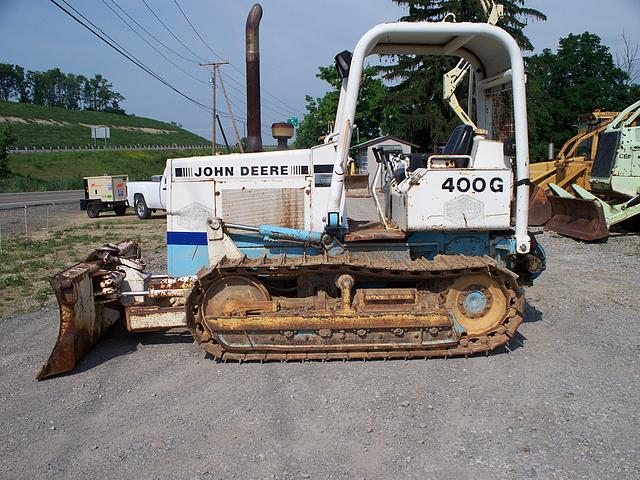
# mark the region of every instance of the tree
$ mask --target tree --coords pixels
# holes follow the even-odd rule
[[[458,59],[449,57],[433,57],[401,55],[391,57],[389,65],[382,65],[379,69],[384,79],[392,85],[386,98],[385,117],[383,128],[386,132],[420,145],[424,149],[430,149],[436,144],[445,142],[453,128],[459,121],[449,107],[440,97],[442,90],[442,76],[455,65]],[[406,21],[426,21],[435,22],[442,21],[447,14],[453,13],[457,21],[486,22],[479,0],[393,0],[399,5],[408,7],[408,14],[399,20]],[[537,10],[525,7],[526,0],[503,0],[499,2],[504,5],[505,15],[499,24],[514,37],[523,50],[532,50],[533,46],[523,31],[529,20],[546,20],[545,15]],[[464,101],[464,95],[458,96]]]
[[[480,0],[392,0],[398,5],[408,7],[408,14],[399,20],[404,21],[423,21],[436,22],[441,21],[449,14],[454,14],[456,22],[486,22],[486,18],[482,8]],[[533,51],[533,46],[523,31],[529,20],[540,20],[545,21],[546,17],[542,12],[525,6],[528,0],[500,0],[496,2],[504,6],[504,15],[498,25],[512,35],[523,50]]]
[[[2,63],[0,65],[0,100],[9,100],[13,96],[14,88],[13,65]]]
[[[99,73],[89,80],[86,76],[69,73],[64,73],[58,68],[51,69],[46,71],[29,71],[25,74],[23,66],[0,63],[0,100],[10,100],[47,106],[64,108],[76,110],[84,109],[117,113],[125,113],[120,105],[125,99],[121,94],[113,90],[113,85]]]
[[[5,178],[10,175],[10,171],[8,165],[8,155],[7,150],[16,140],[13,134],[10,124],[5,124],[0,130],[0,178]]]
[[[601,40],[597,35],[586,32],[582,34],[572,34],[560,40],[557,53],[545,48],[542,53],[526,58],[527,70],[529,75],[528,88],[529,123],[533,159],[543,158],[547,143],[552,142],[559,145],[575,133],[577,116],[591,112],[597,108],[613,111],[621,110],[640,97],[640,86],[629,83],[628,74],[617,66],[608,47],[601,44]]]
[[[622,35],[623,43],[623,48],[616,52],[616,65],[627,74],[627,85],[634,84],[640,78],[640,74],[637,63],[640,62],[640,46],[637,44],[632,44],[624,31]]]
[[[30,89],[29,85],[27,81],[26,75],[23,67],[18,65],[14,65],[15,92],[20,103],[30,103]]]
[[[335,68],[331,67],[319,67],[319,73],[315,76],[325,81],[332,87],[322,98],[314,98],[306,95],[307,111],[296,133],[295,148],[309,148],[318,144],[320,138],[328,133],[336,115],[340,92],[341,80]],[[366,68],[363,73],[363,81],[361,86],[355,120],[361,139],[374,138],[380,134],[380,126],[383,115],[385,89],[380,78],[375,78],[376,72],[374,68]]]
[[[0,100],[17,100],[21,102],[28,102],[28,88],[25,77],[23,66],[0,63]]]

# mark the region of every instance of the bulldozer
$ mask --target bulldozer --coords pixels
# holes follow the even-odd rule
[[[552,216],[551,206],[547,193],[550,184],[554,184],[564,189],[569,188],[573,183],[585,189],[590,190],[589,179],[593,162],[597,151],[599,136],[620,112],[613,112],[596,110],[591,113],[579,116],[579,132],[564,143],[555,159],[544,162],[535,162],[530,165],[532,188],[529,213],[529,226],[544,226]]]
[[[631,105],[604,126],[593,132],[599,134],[589,181],[590,190],[577,183],[570,184],[572,193],[561,186],[553,183],[548,184],[551,194],[549,198],[552,214],[546,225],[546,229],[583,241],[600,241],[609,237],[612,227],[628,222],[640,214],[640,126],[637,125],[640,114],[640,100]]]
[[[518,44],[505,30],[489,24],[445,22],[397,22],[377,25],[362,36],[352,53],[344,52],[335,57],[342,84],[334,130],[312,149],[261,152],[260,123],[248,121],[247,154],[167,159],[167,275],[146,272],[138,245],[130,241],[99,247],[81,262],[50,279],[60,306],[60,331],[52,353],[38,375],[39,379],[69,371],[113,323],[122,320],[130,333],[185,327],[208,354],[219,361],[273,361],[401,359],[464,356],[493,351],[513,340],[526,312],[523,286],[531,284],[545,269],[545,251],[528,230],[529,162],[524,64]],[[377,179],[384,173],[384,193],[371,192],[378,222],[355,222],[349,218],[344,186],[362,73],[368,55],[386,55],[403,54],[455,56],[465,59],[474,71],[478,129],[463,124],[453,130],[443,153],[429,155],[378,153]],[[490,112],[495,93],[511,89],[515,150],[507,156]],[[246,27],[255,26],[261,17],[261,7],[255,5]],[[247,68],[247,90],[256,86],[256,68]],[[255,114],[255,97],[248,105],[248,115]]]

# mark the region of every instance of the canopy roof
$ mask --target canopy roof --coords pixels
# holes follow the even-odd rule
[[[478,77],[484,79],[501,75],[511,69],[511,48],[517,47],[514,40],[502,29],[487,24],[475,23],[456,23],[444,22],[425,24],[425,22],[397,22],[379,25],[368,32],[363,39],[367,38],[368,46],[366,54],[402,54],[451,55],[465,58],[474,68]]]

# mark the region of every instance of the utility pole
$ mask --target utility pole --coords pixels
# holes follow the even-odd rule
[[[229,99],[227,93],[224,83],[222,74],[220,74],[220,82],[221,86],[227,106],[227,109],[230,116],[232,125],[240,151],[240,153],[244,153],[244,150],[241,139],[238,132],[234,115],[233,114],[232,107]]]
[[[203,63],[198,64],[203,67],[211,68],[211,74],[210,81],[212,88],[212,102],[213,106],[212,119],[212,155],[216,155],[216,117],[217,113],[216,106],[216,85],[218,69],[220,65],[228,64],[228,61],[221,61],[217,62],[213,62]]]

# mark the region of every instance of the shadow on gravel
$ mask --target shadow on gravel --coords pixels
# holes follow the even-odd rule
[[[525,348],[527,339],[520,331],[516,331],[515,335],[507,345],[499,348],[491,352],[491,355],[495,355],[508,354],[524,346]],[[523,323],[531,323],[543,320],[543,313],[527,301],[525,301],[525,307]]]
[[[537,322],[543,320],[543,313],[534,306],[527,301],[525,301],[524,318],[524,323],[530,323]]]
[[[78,362],[75,369],[67,374],[68,375],[84,372],[115,358],[133,353],[137,351],[139,345],[154,345],[184,343],[193,343],[193,338],[188,331],[175,330],[164,332],[131,333],[127,331],[120,321],[110,329],[107,333],[93,348],[90,352]]]

